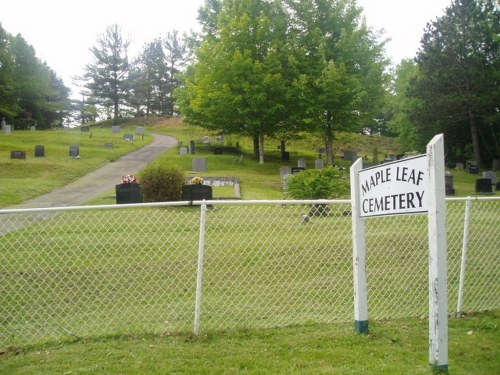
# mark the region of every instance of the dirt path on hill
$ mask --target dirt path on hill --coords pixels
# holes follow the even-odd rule
[[[119,184],[122,176],[129,174],[136,174],[148,164],[154,160],[163,153],[176,146],[177,142],[175,138],[169,136],[153,134],[154,138],[153,142],[135,151],[123,156],[119,159],[113,162],[109,163],[66,186],[57,189],[49,193],[30,200],[18,205],[8,207],[9,209],[26,208],[38,208],[55,207],[76,206],[81,205],[108,191],[114,190],[115,185]]]

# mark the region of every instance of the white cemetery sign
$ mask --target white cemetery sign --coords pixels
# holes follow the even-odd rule
[[[366,266],[365,220],[370,217],[388,215],[428,213],[429,281],[429,365],[436,370],[448,370],[447,249],[446,228],[445,179],[444,156],[444,139],[442,134],[435,136],[427,146],[427,154],[362,170],[362,159],[358,159],[353,165],[350,172],[351,186],[353,249],[354,301],[355,329],[360,333],[368,333],[368,296]]]
[[[361,217],[427,212],[427,199],[425,192],[428,183],[427,178],[427,155],[422,155],[417,157],[405,159],[399,161],[383,164],[379,166],[366,169],[359,172],[359,187],[361,195],[359,208]]]

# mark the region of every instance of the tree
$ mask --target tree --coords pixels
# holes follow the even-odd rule
[[[454,0],[443,16],[427,25],[416,60],[418,64],[420,73],[411,86],[410,96],[419,100],[419,106],[413,109],[412,116],[423,136],[428,139],[437,132],[444,132],[448,150],[453,149],[454,143],[465,140],[472,145],[474,159],[479,163],[486,159],[500,158],[500,150],[498,146],[500,135],[500,88],[499,84],[500,72],[499,48],[500,22],[500,11],[495,0]]]
[[[14,57],[10,47],[10,34],[7,33],[0,24],[0,116],[10,118],[15,117],[19,110],[17,102],[16,89],[14,79],[14,72],[15,66]]]
[[[85,67],[84,79],[86,80],[86,86],[90,91],[92,96],[99,100],[100,104],[106,108],[112,108],[114,119],[118,118],[120,114],[120,104],[125,102],[127,98],[128,86],[129,63],[127,54],[130,42],[122,37],[121,28],[115,24],[108,27],[105,32],[98,37],[96,46],[90,48],[94,61]]]
[[[302,104],[307,108],[307,122],[324,136],[327,160],[330,165],[333,161],[333,142],[335,130],[350,130],[359,131],[363,128],[372,126],[381,112],[384,96],[384,91],[387,77],[383,72],[388,63],[383,54],[383,42],[378,42],[378,37],[367,28],[361,18],[361,9],[356,6],[354,1],[346,0],[333,2],[329,0],[288,0],[287,3],[292,15],[291,26],[295,35],[296,49],[303,52],[302,86],[303,98]]]
[[[159,38],[151,42],[146,44],[142,52],[136,61],[131,70],[129,78],[131,91],[129,99],[129,104],[136,109],[136,113],[140,113],[144,106],[146,116],[153,114],[160,115],[165,112],[165,99],[167,90],[168,78],[168,71],[165,62],[165,55],[162,46],[162,42]]]
[[[388,122],[389,128],[398,135],[398,141],[401,151],[415,151],[422,148],[418,128],[413,122],[410,115],[413,109],[417,106],[418,98],[413,98],[408,95],[408,90],[412,80],[417,79],[418,71],[418,65],[412,60],[407,59],[402,61],[395,69],[393,73],[393,79],[390,92],[388,92],[386,102],[386,108],[389,118]]]
[[[184,77],[185,85],[177,94],[181,110],[187,121],[211,129],[251,136],[258,147],[258,155],[260,163],[264,163],[264,136],[273,136],[284,130],[293,112],[293,100],[290,96],[290,90],[295,79],[291,45],[287,44],[287,16],[280,1],[244,0],[233,1],[207,1],[200,18],[207,17],[203,23],[208,29],[200,48],[196,52],[196,62],[188,70]]]
[[[189,49],[187,41],[187,36],[180,37],[177,30],[172,31],[174,32],[168,32],[163,40],[163,44],[167,74],[166,89],[164,93],[165,102],[165,115],[173,116],[175,112],[174,105],[174,98],[173,94],[176,88],[181,85],[180,75],[183,70],[184,72],[188,59],[189,53]]]

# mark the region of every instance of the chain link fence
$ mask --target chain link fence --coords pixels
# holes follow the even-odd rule
[[[203,331],[242,328],[261,328],[299,324],[353,321],[353,276],[350,201],[210,201],[206,211],[197,206],[185,206],[186,202],[19,210],[0,210],[0,346],[19,345],[110,335],[151,334],[167,335],[177,332],[192,332],[197,323]],[[367,219],[366,223],[368,288],[370,319],[384,319],[427,316],[428,311],[428,247],[426,214]],[[500,307],[499,248],[500,199],[447,199],[449,311],[478,311]],[[470,206],[467,221],[465,216],[467,201]],[[456,306],[462,292],[461,307]]]

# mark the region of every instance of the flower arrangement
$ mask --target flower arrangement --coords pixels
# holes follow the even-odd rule
[[[122,184],[138,184],[138,181],[136,177],[130,174],[129,174],[125,176],[122,176],[121,181]]]
[[[195,177],[191,179],[191,184],[199,185],[203,184],[204,181],[203,178],[199,177]]]

